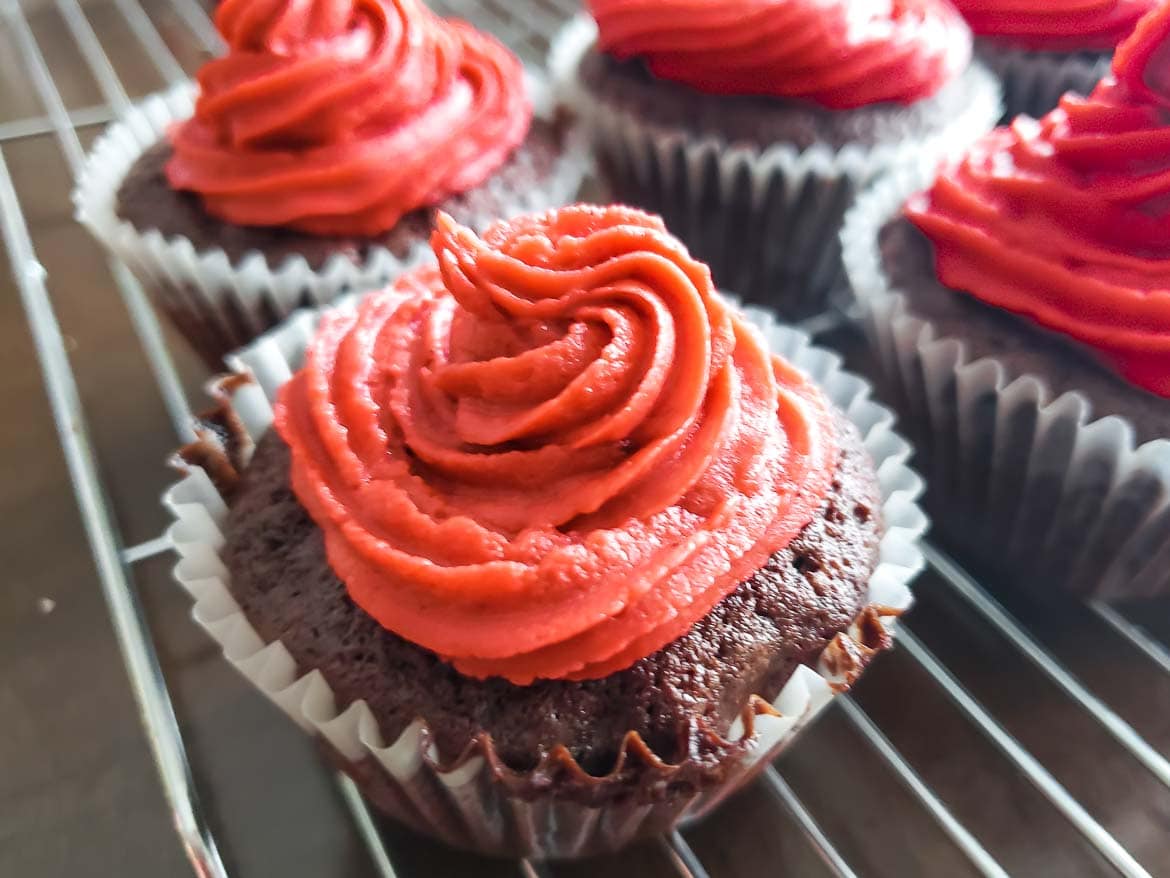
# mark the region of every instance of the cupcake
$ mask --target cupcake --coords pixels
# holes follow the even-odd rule
[[[462,22],[438,18],[417,0],[313,0],[307,5],[224,0],[214,16],[228,51],[199,70],[197,88],[187,84],[147,100],[110,128],[93,148],[75,195],[78,218],[155,293],[159,304],[214,369],[225,352],[246,343],[300,306],[326,303],[345,290],[373,288],[429,256],[428,239],[438,209],[480,229],[497,217],[560,204],[574,194],[585,165],[566,128],[546,113],[535,118],[523,67],[502,44]]]
[[[911,158],[957,151],[991,127],[999,116],[998,87],[991,72],[970,62],[972,36],[948,3],[930,0],[908,4],[874,4],[860,0],[782,0],[704,4],[666,0],[590,0],[592,16],[575,19],[557,39],[549,62],[563,101],[583,119],[594,135],[605,178],[617,198],[658,212],[694,253],[710,264],[717,284],[798,319],[823,310],[843,282],[837,233],[845,211],[858,190]]]
[[[1106,597],[1153,595],[1170,591],[1170,321],[1170,126],[1170,92],[1158,65],[1170,47],[1170,7],[1161,7],[1144,19],[1114,57],[1113,72],[1087,98],[1071,94],[1039,121],[1024,116],[986,136],[925,191],[905,199],[910,176],[886,184],[857,204],[843,232],[847,270],[864,308],[885,377],[918,442],[930,475],[930,500],[962,526],[946,536],[971,556],[1013,579],[1044,589],[1065,585],[1083,594]]]
[[[1111,57],[1117,45],[1132,32],[1138,20],[1158,4],[1156,0],[1055,0],[1029,5],[1015,0],[952,0],[976,35],[977,55],[1002,78],[1005,122],[1023,113],[1037,118],[1055,107],[1064,93],[1070,91],[1086,96],[1109,71]]]
[[[891,643],[892,623],[910,601],[906,583],[922,561],[914,542],[926,523],[914,503],[920,482],[904,465],[909,450],[861,380],[840,371],[837,359],[757,311],[753,326],[714,292],[710,274],[651,216],[628,208],[576,206],[493,226],[482,238],[442,216],[432,242],[439,262],[404,275],[390,288],[322,313],[305,312],[235,358],[240,374],[219,385],[225,401],[201,440],[181,453],[189,475],[168,494],[181,581],[197,599],[195,613],[242,671],[312,733],[377,808],[424,833],[489,854],[564,858],[602,852],[665,829],[712,806],[752,774]]]

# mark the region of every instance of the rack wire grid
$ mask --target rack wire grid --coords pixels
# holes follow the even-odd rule
[[[151,632],[152,605],[163,600],[168,543],[153,534],[163,518],[151,500],[169,477],[160,471],[157,485],[128,488],[104,471],[126,472],[125,458],[191,437],[189,400],[199,401],[205,373],[159,321],[133,278],[117,263],[105,262],[109,279],[75,268],[96,261],[96,247],[69,223],[68,191],[92,136],[136,98],[187,77],[221,42],[199,0],[0,0],[0,224],[102,589],[174,827],[196,876],[252,875],[299,874],[333,875],[673,875],[697,878],[761,874],[922,876],[945,875],[1170,875],[1170,616],[1164,603],[1122,608],[1026,596],[977,579],[936,546],[927,546],[928,569],[917,584],[918,605],[902,628],[895,653],[878,663],[850,696],[840,697],[815,728],[744,792],[702,823],[612,857],[581,864],[502,863],[437,849],[372,815],[348,780],[305,786],[347,810],[365,856],[326,866],[305,859],[291,840],[248,831],[231,788],[268,783],[249,804],[277,795],[278,781],[244,771],[228,746],[192,744],[190,728],[231,721],[222,709],[196,723],[200,696],[176,680],[174,646]],[[175,435],[155,437],[110,467],[86,422],[78,378],[100,367],[102,352],[72,352],[53,305],[86,322],[78,296],[98,307],[115,307],[119,296],[137,345],[129,362],[148,365],[157,399],[143,405],[167,412]],[[574,0],[448,0],[433,5],[499,35],[531,65],[541,64],[554,30],[576,9]],[[848,324],[830,315],[813,323],[820,336],[854,351],[859,345]],[[279,717],[264,714],[263,741],[280,741]],[[114,404],[109,394],[89,389],[88,409]],[[298,771],[326,771],[297,749]],[[193,633],[184,648],[207,648]],[[186,709],[176,716],[175,688]],[[201,804],[196,785],[211,791]]]

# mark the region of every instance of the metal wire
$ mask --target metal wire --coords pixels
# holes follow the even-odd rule
[[[935,547],[925,546],[924,551],[928,561],[940,574],[943,581],[947,583],[975,609],[1023,655],[1091,716],[1165,786],[1170,787],[1170,762],[1151,746],[1115,712],[1082,685],[1041,646],[990,596],[955,562]]]
[[[181,65],[175,57],[142,7],[136,0],[112,0],[123,16],[145,50],[147,55],[169,84],[174,84],[184,81],[187,77]]]
[[[132,565],[153,557],[169,552],[174,548],[169,536],[165,535],[122,549],[123,562],[128,565]]]
[[[51,133],[55,130],[53,123],[46,115],[0,123],[0,143]],[[68,112],[71,127],[81,127],[97,124],[104,124],[112,121],[115,115],[108,105],[97,105],[78,109]]]
[[[115,632],[174,823],[190,862],[199,878],[228,878],[213,835],[203,816],[193,782],[183,742],[145,617],[119,553],[119,540],[105,496],[64,340],[48,295],[45,271],[37,260],[4,154],[0,147],[0,224],[32,335],[60,441]]]
[[[71,172],[75,177],[84,162],[84,151],[70,121],[68,112],[43,55],[36,41],[19,0],[3,0],[2,8],[5,21],[15,35],[19,48],[23,55],[35,89],[46,108],[48,117],[51,122]]]
[[[785,780],[773,766],[769,766],[761,777],[770,791],[793,817],[805,838],[811,843],[824,864],[830,870],[839,878],[857,878],[856,874],[850,867]]]
[[[212,54],[219,54],[222,50],[224,43],[204,7],[194,0],[171,0],[171,5],[179,16],[196,37],[204,50]]]
[[[987,878],[1009,878],[1004,870],[987,851],[926,785],[914,770],[867,715],[847,694],[836,700],[846,716],[892,769],[906,787],[918,800],[976,869]]]
[[[354,821],[359,834],[371,858],[373,864],[380,878],[397,878],[397,874],[392,864],[389,853],[368,806],[351,779],[343,773],[337,773],[335,779],[343,799]]]
[[[1153,638],[1145,629],[1129,620],[1116,610],[1104,603],[1098,601],[1090,604],[1091,609],[1118,634],[1145,655],[1165,672],[1170,673],[1170,652],[1165,645]]]
[[[709,878],[707,871],[697,856],[679,832],[675,831],[659,840],[665,853],[675,870],[683,878]]]
[[[76,0],[56,0],[56,5],[72,36],[77,43],[82,55],[94,77],[100,91],[108,103],[119,113],[130,105],[130,100],[112,64],[87,18]]]
[[[1051,773],[1000,725],[909,630],[903,627],[898,634],[899,646],[919,663],[947,695],[1053,806],[1057,808],[1093,847],[1113,865],[1119,873],[1130,878],[1150,878],[1149,874],[1117,840],[1076,801]]]
[[[195,436],[192,416],[175,366],[163,339],[163,332],[139,284],[122,264],[111,259],[110,267],[137,336],[157,381],[164,404],[181,442],[191,441]],[[18,0],[6,0],[4,7],[5,17],[15,33],[37,91],[45,105],[57,139],[72,173],[76,177],[84,162],[84,153],[59,91]],[[106,99],[118,110],[128,106],[129,99],[99,41],[75,0],[62,0],[58,5],[67,26],[78,43],[83,55]]]

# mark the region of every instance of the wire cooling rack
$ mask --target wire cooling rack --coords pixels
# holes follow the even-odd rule
[[[336,777],[342,799],[369,854],[362,874],[389,876],[468,874],[689,876],[693,878],[765,874],[913,875],[1170,875],[1170,614],[1166,603],[1126,609],[1026,597],[977,579],[932,544],[916,608],[900,633],[897,652],[878,663],[850,696],[839,698],[812,732],[748,789],[707,820],[640,849],[591,864],[490,863],[466,857],[420,868],[408,849],[419,841],[383,826],[344,777]],[[162,536],[124,547],[108,499],[118,486],[105,483],[52,297],[70,293],[56,279],[65,266],[39,262],[28,211],[6,155],[32,143],[58,150],[74,176],[94,132],[147,90],[185,79],[204,56],[219,50],[219,38],[199,0],[0,0],[0,85],[10,90],[8,104],[37,110],[0,113],[0,227],[34,342],[99,578],[175,828],[196,875],[217,878],[234,874],[198,796],[184,739],[136,582],[146,561],[170,550]],[[574,0],[447,0],[433,5],[499,35],[530,64],[540,65],[554,31],[576,8]],[[165,332],[130,273],[112,262],[108,268],[175,431],[176,442],[191,437],[189,399]],[[844,319],[825,314],[809,327],[852,352],[859,344]],[[134,81],[126,73],[125,52],[135,56]]]

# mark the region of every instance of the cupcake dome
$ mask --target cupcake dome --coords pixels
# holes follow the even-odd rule
[[[447,658],[461,674],[500,676],[522,685],[538,678],[592,679],[620,670],[676,639],[803,528],[826,497],[838,451],[827,401],[803,378],[771,358],[759,339],[712,294],[708,272],[667,236],[661,223],[629,210],[574,208],[493,228],[483,241],[444,220],[434,236],[440,271],[410,276],[409,285],[365,301],[356,311],[327,319],[276,409],[276,427],[290,448],[297,496],[323,531],[331,564],[361,607],[398,635]]]
[[[267,690],[294,670],[326,684],[336,715],[283,698],[302,724],[321,727],[333,755],[384,811],[452,843],[495,853],[575,857],[673,827],[684,814],[729,792],[890,644],[892,619],[907,605],[913,539],[925,523],[910,501],[918,483],[902,466],[908,448],[889,433],[889,417],[866,400],[866,387],[788,329],[753,327],[714,291],[709,273],[653,217],[630,208],[578,206],[494,226],[482,238],[443,218],[433,238],[439,265],[411,271],[388,289],[323,314],[307,335],[308,314],[243,354],[266,381],[296,363],[292,378],[273,387],[272,431],[256,411],[224,410],[217,429],[184,456],[219,481],[222,494],[191,504],[209,484],[193,476],[171,495],[181,523],[182,579],[209,596],[206,561],[214,557],[220,598],[243,614],[214,626],[228,653]],[[267,643],[291,660],[279,673],[260,668],[256,643]],[[197,546],[190,534],[211,519],[224,528]],[[243,422],[262,425],[248,438],[239,433]],[[777,340],[791,361],[768,349]]]
[[[998,112],[998,88],[989,73],[971,64],[971,34],[956,11],[946,2],[884,5],[841,0],[828,3],[796,0],[710,4],[596,0],[588,5],[594,19],[572,23],[555,46],[552,65],[568,104],[580,113],[594,134],[605,178],[619,199],[657,211],[696,254],[710,264],[717,283],[797,319],[824,310],[842,281],[837,236],[842,215],[856,191],[902,163],[959,148],[990,127]]]
[[[864,306],[889,385],[927,457],[937,507],[963,510],[964,531],[947,535],[973,557],[1032,587],[1066,586],[1087,594],[1123,597],[1163,593],[1170,589],[1165,556],[1170,553],[1170,527],[1161,504],[1170,484],[1170,250],[1166,210],[1170,199],[1170,90],[1160,66],[1170,43],[1170,8],[1161,7],[1144,18],[1113,58],[1113,72],[1087,97],[1071,94],[1039,121],[1024,117],[986,136],[924,191],[909,197],[894,184],[859,203],[844,232],[850,278]]]
[[[1057,109],[1037,122],[1025,117],[986,136],[955,168],[944,171],[932,189],[910,200],[906,213],[934,245],[939,280],[949,287],[967,292],[984,303],[1013,312],[1084,347],[1134,385],[1163,397],[1170,397],[1170,131],[1165,114],[1170,105],[1170,83],[1159,68],[1166,14],[1145,20],[1114,57],[1113,73],[1086,98],[1066,94]]]
[[[186,84],[135,107],[96,143],[75,193],[79,219],[136,273],[211,367],[218,368],[222,356],[301,306],[326,303],[344,291],[370,289],[431,256],[427,241],[438,209],[480,230],[497,218],[558,205],[574,195],[587,163],[570,128],[546,111],[534,117],[528,78],[519,60],[495,39],[459,22],[436,17],[420,0],[224,0],[215,15],[227,52],[200,68],[197,87]]]

